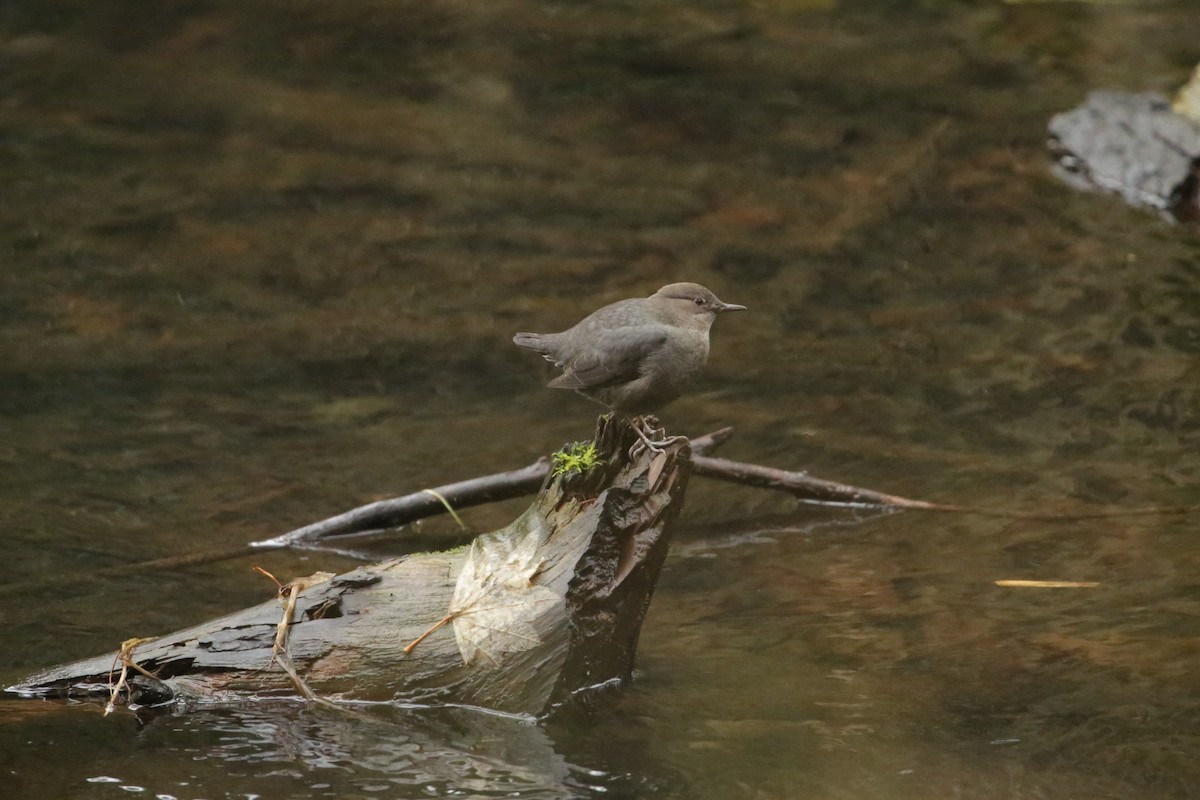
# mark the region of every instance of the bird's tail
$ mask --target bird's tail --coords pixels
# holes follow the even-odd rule
[[[524,332],[520,332],[514,335],[513,340],[515,344],[522,348],[546,355],[551,350],[551,335]]]

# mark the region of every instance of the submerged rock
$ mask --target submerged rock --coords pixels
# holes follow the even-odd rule
[[[1180,218],[1195,218],[1197,196],[1196,175],[1200,170],[1200,125],[1175,111],[1168,99],[1155,93],[1130,93],[1110,91],[1093,91],[1081,106],[1054,116],[1050,121],[1051,147],[1058,157],[1061,177],[1082,188],[1097,188],[1117,193],[1134,205],[1168,211]]]

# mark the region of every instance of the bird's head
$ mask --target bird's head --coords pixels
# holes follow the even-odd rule
[[[682,282],[664,286],[649,298],[663,308],[674,318],[694,324],[699,323],[705,328],[709,327],[718,314],[729,311],[746,310],[746,306],[722,302],[712,291],[696,283]]]

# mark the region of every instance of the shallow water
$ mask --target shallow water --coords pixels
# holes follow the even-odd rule
[[[10,2],[0,19],[0,562],[1,618],[0,679],[115,648],[125,638],[163,632],[263,600],[271,590],[246,559],[92,579],[95,570],[260,539],[370,500],[519,465],[591,430],[596,406],[543,388],[545,365],[508,343],[514,330],[563,328],[596,305],[694,279],[751,311],[719,320],[705,381],[662,415],[675,432],[738,427],[725,455],[927,499],[1037,513],[1084,513],[1200,504],[1200,244],[1195,231],[1060,184],[1048,169],[1045,121],[1095,88],[1172,91],[1199,58],[1200,21],[1190,1],[1122,4],[801,0],[793,3],[472,4],[95,4]],[[642,636],[637,680],[605,705],[536,724],[464,710],[361,709],[357,716],[266,704],[161,718],[140,729],[131,717],[34,702],[0,701],[0,783],[6,797],[679,797],[1193,797],[1200,772],[1195,666],[1200,632],[1198,517],[1156,513],[1057,522],[921,513],[885,515],[803,507],[785,497],[697,481]],[[280,576],[349,568],[358,562],[330,554],[271,552],[254,560]],[[519,501],[469,511],[475,529],[496,528],[520,511]],[[1001,589],[996,579],[1098,581],[1092,589]],[[421,537],[455,536],[449,520],[421,524]]]

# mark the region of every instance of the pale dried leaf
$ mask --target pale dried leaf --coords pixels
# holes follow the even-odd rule
[[[1173,106],[1176,113],[1187,117],[1200,124],[1200,66],[1197,66],[1193,72],[1189,81],[1179,92]]]
[[[449,612],[460,652],[466,665],[484,662],[493,667],[499,665],[503,654],[523,651],[540,644],[541,640],[532,622],[542,613],[563,600],[556,592],[535,583],[544,561],[539,555],[545,532],[538,526],[515,540],[486,535],[477,538],[471,547],[457,581]]]

